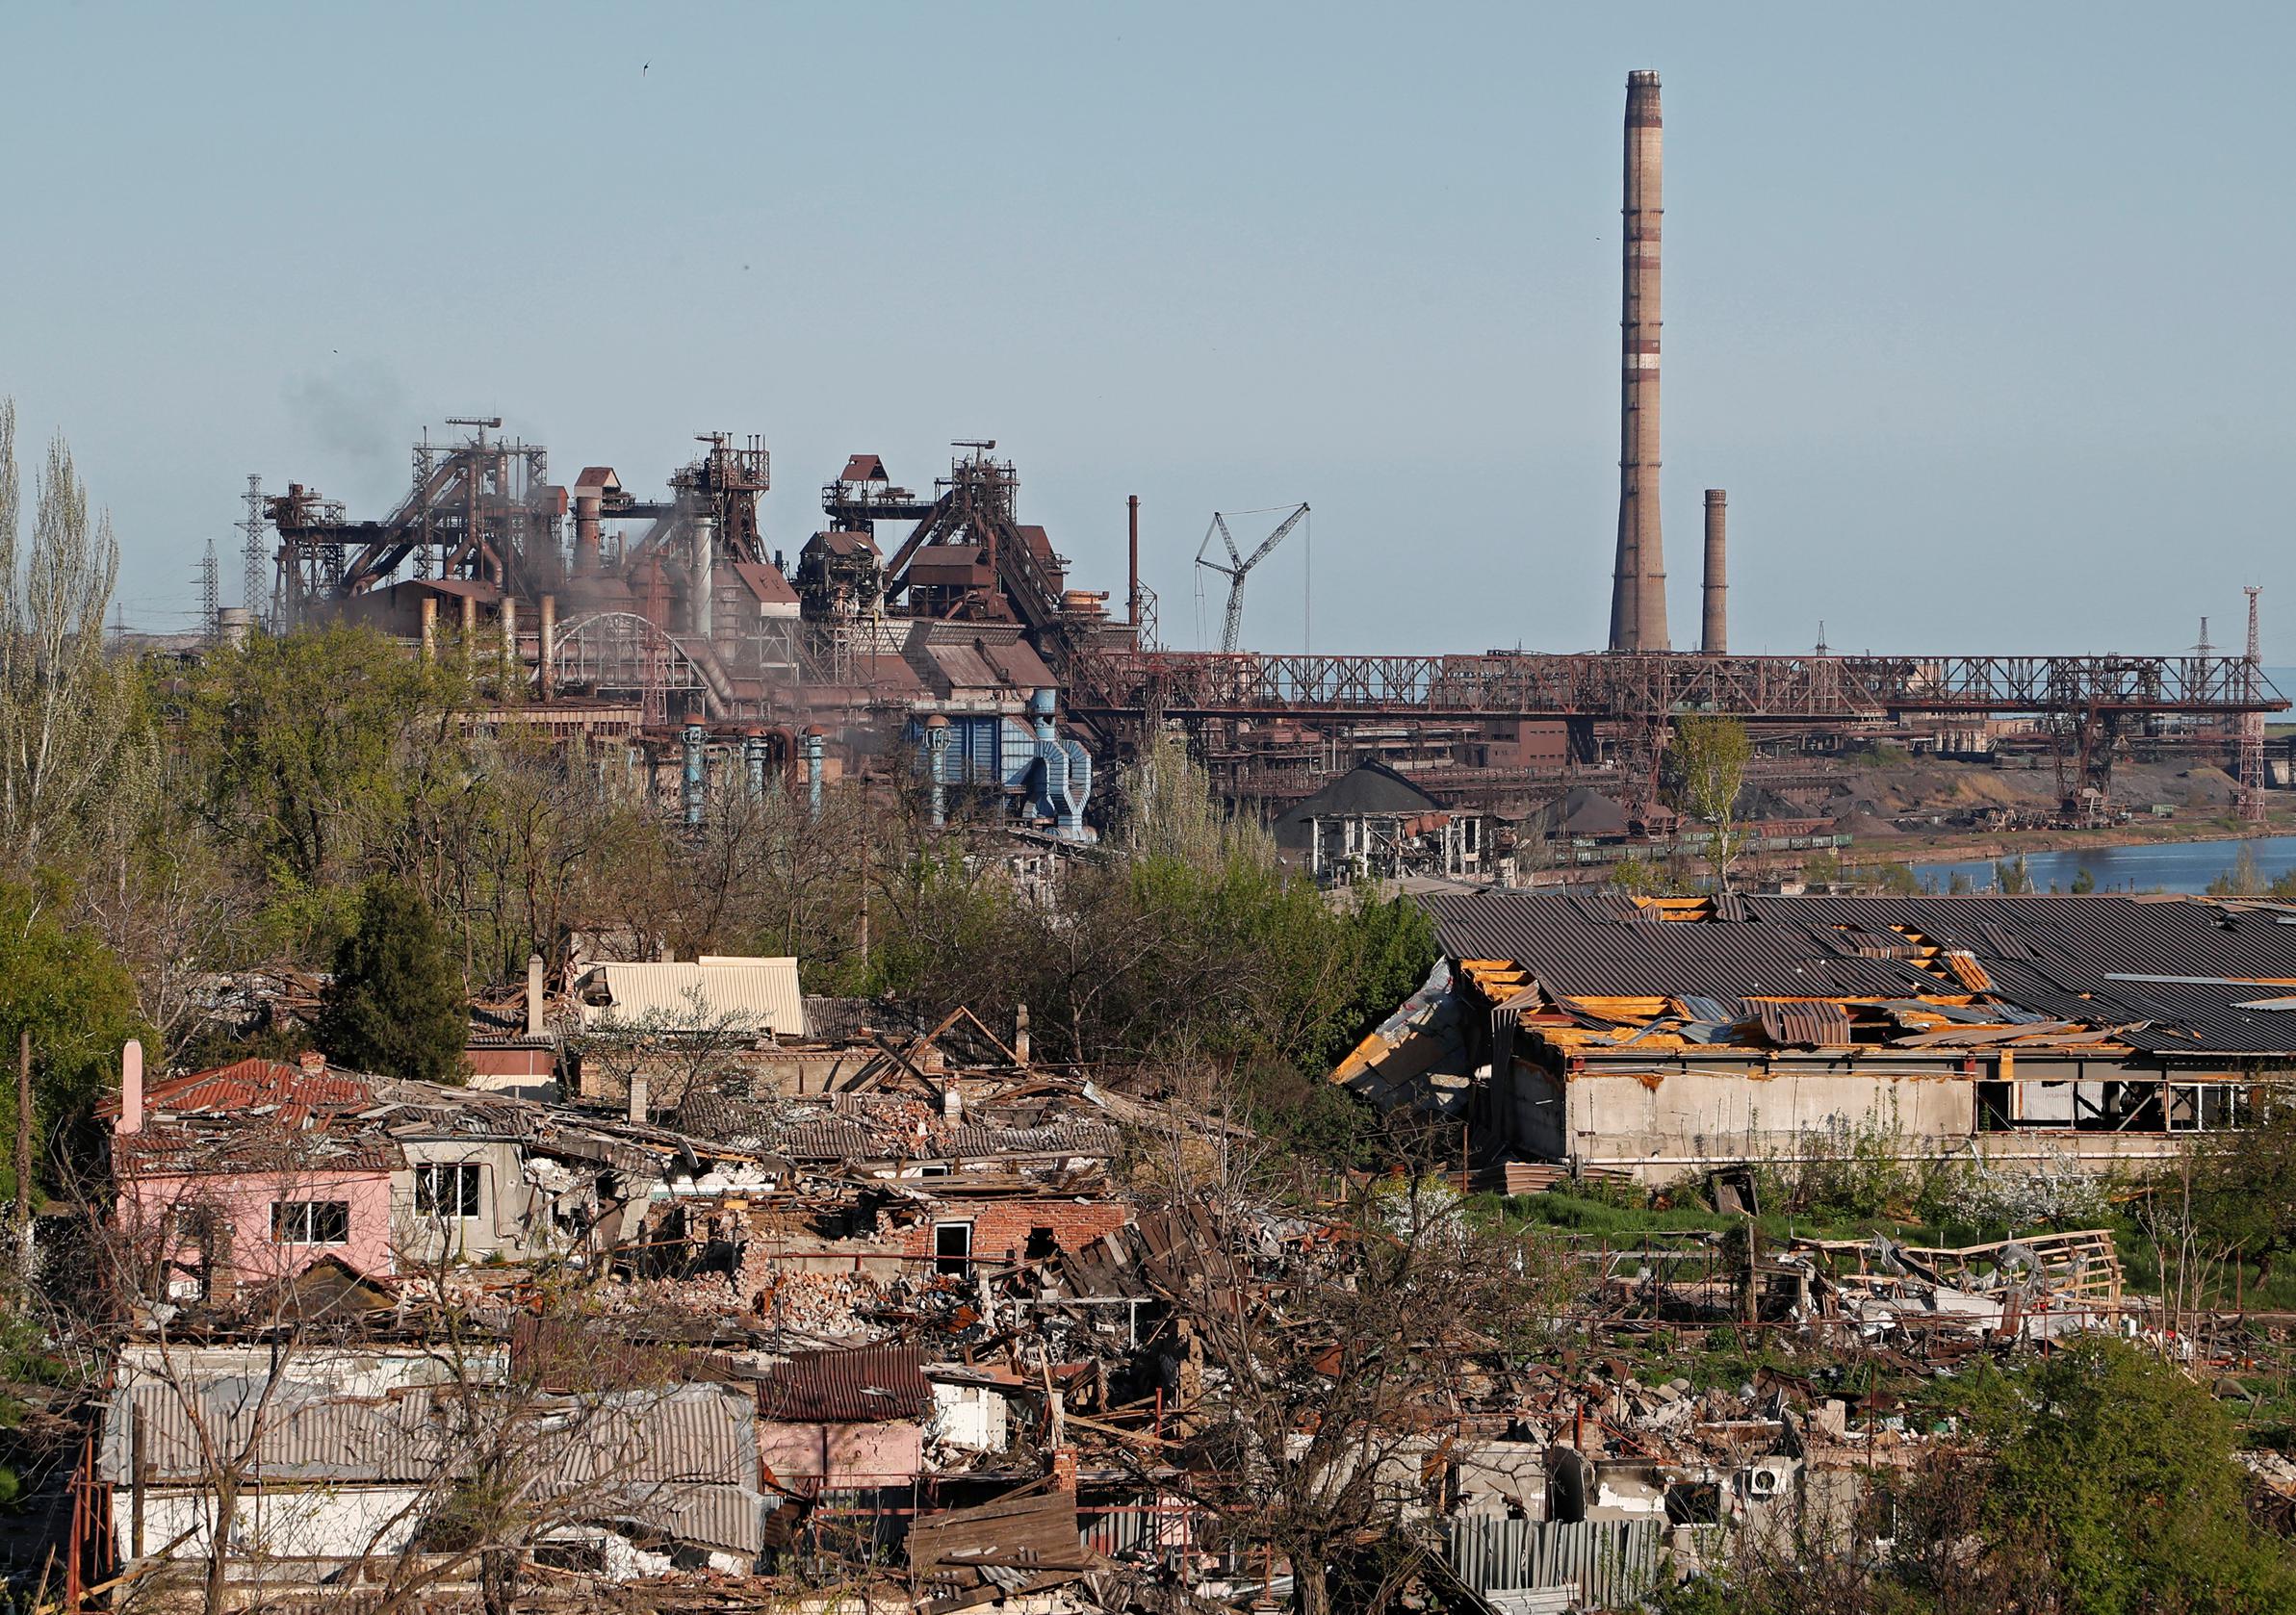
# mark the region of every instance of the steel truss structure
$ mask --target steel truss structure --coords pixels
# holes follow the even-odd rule
[[[2106,715],[2233,716],[2287,709],[2289,704],[2245,656],[1928,656],[1621,654],[1329,655],[1084,650],[1067,659],[1069,710],[1079,718],[1122,720],[1153,711],[1172,718],[1405,719],[1439,715],[1643,722],[1690,712],[1718,712],[1755,723],[1872,722],[1909,714],[2066,714],[2092,721]]]

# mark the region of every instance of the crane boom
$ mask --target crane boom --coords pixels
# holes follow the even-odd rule
[[[1233,654],[1239,646],[1245,578],[1252,568],[1269,555],[1288,533],[1309,514],[1309,505],[1303,500],[1260,543],[1248,559],[1243,556],[1222,513],[1216,511],[1197,557],[1197,564],[1229,578],[1230,585],[1220,646],[1223,654]],[[1206,553],[1216,533],[1226,550],[1230,564],[1223,565]]]

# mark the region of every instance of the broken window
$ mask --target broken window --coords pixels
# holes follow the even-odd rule
[[[2014,1092],[2012,1084],[2004,1082],[1981,1082],[1976,1085],[1977,1130],[1983,1132],[2007,1130],[2014,1125]]]
[[[967,1222],[946,1222],[934,1224],[935,1273],[961,1276],[968,1273],[971,1264],[972,1225]]]
[[[415,1168],[415,1204],[418,1215],[444,1218],[476,1218],[480,1212],[480,1165],[475,1162],[422,1164]]]
[[[1025,1260],[1032,1262],[1047,1260],[1053,1256],[1057,1245],[1055,1230],[1048,1226],[1038,1226],[1030,1229],[1023,1254]]]
[[[271,1239],[276,1244],[339,1244],[348,1243],[349,1234],[349,1207],[348,1201],[275,1201],[271,1208]]]
[[[1719,1483],[1711,1481],[1684,1481],[1670,1486],[1665,1493],[1664,1503],[1668,1523],[1678,1525],[1719,1525],[1722,1522],[1722,1497]]]

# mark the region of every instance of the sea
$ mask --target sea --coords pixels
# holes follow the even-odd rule
[[[2244,846],[2266,881],[2296,868],[2296,836],[2274,836],[2245,840],[2116,844],[2024,855],[2035,891],[2069,890],[2084,869],[2100,890],[2203,893],[2211,882],[2232,869]],[[1915,875],[1940,892],[1949,890],[1953,876],[1964,876],[1978,892],[1996,885],[1995,859],[1974,859],[1916,864]],[[2296,667],[2265,667],[2262,671],[2282,694],[2296,699]]]
[[[2274,836],[2245,840],[2116,844],[2024,854],[2026,871],[2036,892],[2070,891],[2080,872],[2087,871],[2099,891],[2200,893],[2214,880],[2233,868],[2243,847],[2248,849],[2261,876],[2268,881],[2296,868],[2296,836]],[[1939,892],[1949,891],[1954,875],[1965,876],[1975,890],[1984,891],[1996,885],[1996,859],[1981,859],[1915,864],[1916,876]]]

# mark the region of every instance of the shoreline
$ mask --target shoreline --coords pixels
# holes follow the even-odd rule
[[[2175,833],[2144,834],[2133,824],[2094,830],[2036,831],[1968,836],[1909,836],[1885,841],[1853,841],[1841,859],[1845,868],[1891,862],[1912,865],[2003,859],[2025,854],[2068,852],[2109,847],[2198,844],[2257,840],[2296,834],[2296,825],[2277,816],[2262,826],[2179,828]]]

